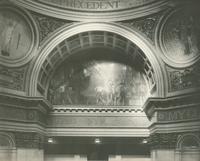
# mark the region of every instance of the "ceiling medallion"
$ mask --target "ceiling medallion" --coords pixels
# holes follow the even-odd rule
[[[200,53],[200,19],[194,8],[190,9],[186,8],[179,8],[178,10],[174,10],[167,13],[160,22],[158,34],[158,41],[157,43],[163,54],[163,58],[166,63],[172,66],[177,67],[183,67],[188,66],[194,63],[199,59]]]
[[[5,5],[4,7],[3,4],[0,8],[0,63],[7,66],[18,66],[22,65],[32,58],[33,51],[36,41],[36,37],[34,34],[34,29],[31,20],[26,14],[25,12],[20,10],[15,7]]]

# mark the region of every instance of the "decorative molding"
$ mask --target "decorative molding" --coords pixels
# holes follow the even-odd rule
[[[58,114],[50,114],[47,119],[47,127],[56,128],[136,128],[134,129],[147,128],[150,124],[150,123],[148,119],[145,115],[141,116],[136,115],[134,116],[129,115],[131,116],[124,115],[126,116],[121,115],[121,116],[110,115],[110,116],[101,115],[95,114],[97,115],[70,115],[62,114],[56,113]]]
[[[85,114],[90,113],[88,114],[95,113],[143,113],[143,109],[131,106],[62,106],[54,106],[53,110],[51,111],[54,113],[87,113]]]
[[[46,116],[51,107],[51,105],[45,100],[41,98],[25,97],[20,96],[8,95],[1,93],[0,96],[0,101],[1,99],[0,106],[0,120],[5,121],[14,122],[25,123],[23,122],[37,124],[43,126],[47,125],[46,124]]]
[[[29,97],[13,95],[10,94],[0,93],[0,97],[1,101],[0,104],[6,106],[27,109],[27,110],[31,109],[40,111],[45,114],[51,109],[52,109],[52,105],[45,99],[42,97]]]
[[[152,123],[149,127],[149,129],[151,134],[154,133],[169,133],[186,132],[190,132],[199,131],[200,127],[200,121],[198,120],[189,121],[185,120],[187,121],[181,121],[165,123],[156,123],[158,122]]]
[[[11,121],[1,120],[0,123],[0,129],[3,129],[5,131],[14,131],[29,132],[33,132],[33,131],[43,134],[47,133],[46,132],[46,126],[41,126],[41,124],[39,124],[28,122],[28,124],[25,120],[25,122],[20,121],[22,122],[16,121]]]
[[[121,21],[136,18],[145,16],[151,14],[156,13],[167,8],[169,3],[168,0],[163,0],[157,1],[153,0],[152,4],[148,2],[143,0],[140,2],[138,0],[136,2],[132,0],[121,1],[121,3],[125,4],[127,6],[123,9],[113,10],[111,6],[111,10],[98,10],[96,9],[92,11],[91,9],[80,10],[80,7],[78,7],[78,11],[73,9],[75,8],[74,7],[70,8],[66,8],[66,0],[62,6],[59,2],[58,0],[59,5],[46,5],[40,2],[33,0],[35,1],[25,0],[11,0],[13,3],[33,11],[37,11],[39,13],[58,18],[63,19],[74,21],[91,21],[95,22],[100,21],[106,22],[111,21]],[[139,2],[140,4],[141,5],[132,5]],[[129,1],[130,5],[127,5],[127,1]],[[98,0],[95,2],[91,2],[92,4],[96,3]],[[116,3],[112,4],[114,8],[114,4],[116,7]],[[113,0],[118,3],[118,0]],[[101,4],[106,2],[98,2],[101,3]],[[77,1],[75,2],[79,2],[81,1]],[[112,0],[110,0],[111,3]],[[73,2],[75,1],[70,1]],[[146,5],[143,4],[145,3]]]
[[[91,127],[87,128],[86,127],[84,128],[48,128],[46,129],[48,137],[55,136],[71,136],[76,137],[74,136],[84,137],[82,136],[89,137],[97,137],[95,136],[104,137],[148,137],[149,135],[149,130],[146,128],[89,128]]]
[[[164,122],[168,123],[178,121],[185,121],[200,120],[200,111],[199,107],[200,103],[199,105],[197,105],[193,107],[188,107],[188,105],[184,108],[180,108],[172,109],[160,110],[162,109],[157,110],[158,114],[157,112],[157,121],[160,122]]]
[[[144,105],[143,108],[148,117],[150,118],[154,117],[155,112],[165,111],[169,111],[177,109],[178,110],[182,110],[175,113],[175,116],[172,117],[175,118],[171,120],[181,120],[184,118],[182,117],[179,118],[178,113],[181,114],[179,113],[183,114],[181,116],[186,115],[182,113],[185,112],[191,112],[193,113],[197,106],[198,107],[200,103],[199,96],[200,98],[199,94],[189,94],[187,95],[183,95],[174,97],[164,98],[149,98]],[[185,108],[190,109],[192,109],[192,111],[186,111],[184,110]],[[187,116],[187,118],[189,114],[186,114]],[[174,112],[170,113],[173,114],[173,113]],[[167,120],[167,115],[166,118]],[[191,118],[190,116],[189,118]]]
[[[161,16],[162,16],[163,12],[159,12],[159,13],[143,18],[137,19],[129,20],[122,22],[122,24],[131,28],[137,29],[145,35],[146,35],[146,37],[150,39],[152,42],[153,44],[155,41],[155,35],[156,27],[158,23]]]
[[[129,9],[134,7],[135,8],[148,5],[150,3],[155,3],[155,0],[122,0],[124,1],[116,0],[111,0],[103,1],[103,2],[99,0],[93,1],[95,0],[59,0],[55,1],[47,0],[32,0],[35,2],[43,4],[49,6],[59,7],[59,8],[72,10],[77,11],[83,11],[87,12],[89,11],[100,12],[104,11],[104,12],[108,11],[123,10]]]
[[[12,90],[24,91],[25,89],[25,78],[28,66],[26,66],[18,68],[9,68],[4,66],[0,66],[0,86],[5,88],[14,89]]]
[[[168,91],[171,92],[179,91],[191,88],[195,88],[200,87],[200,65],[198,61],[194,66],[188,67],[184,69],[176,69],[166,66],[166,68],[168,75],[168,85],[169,83]]]
[[[41,44],[43,40],[56,30],[61,27],[65,25],[66,26],[73,24],[73,22],[72,21],[64,20],[59,19],[55,18],[40,14],[33,12],[31,12],[33,17],[37,24],[38,25],[39,33],[40,44]]]
[[[35,110],[25,109],[12,107],[2,106],[1,104],[0,111],[0,120],[9,121],[19,122],[34,123],[41,124],[39,125],[45,126],[46,122],[46,117],[42,112]]]

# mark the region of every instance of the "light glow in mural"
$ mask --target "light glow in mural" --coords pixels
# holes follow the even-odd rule
[[[143,73],[137,70],[132,66],[122,63],[109,60],[90,60],[88,61],[83,61],[81,64],[79,61],[75,62],[67,63],[61,66],[55,73],[53,78],[50,83],[49,92],[49,100],[55,105],[99,105],[114,106],[118,105],[121,106],[138,105],[142,105],[146,99],[149,95],[149,90]]]

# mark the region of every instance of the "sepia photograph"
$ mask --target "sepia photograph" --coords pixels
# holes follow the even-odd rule
[[[195,0],[0,0],[0,161],[200,161],[200,0]]]

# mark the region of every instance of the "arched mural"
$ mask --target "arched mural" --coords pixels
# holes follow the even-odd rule
[[[48,93],[47,91],[52,75],[52,70],[58,65],[67,57],[74,55],[74,53],[82,50],[83,49],[98,46],[110,47],[113,49],[125,50],[124,54],[130,54],[134,58],[137,54],[142,58],[143,70],[148,80],[149,88],[150,86],[151,95],[155,96],[164,94],[163,74],[158,63],[157,59],[154,54],[154,49],[148,41],[134,30],[129,30],[129,28],[116,24],[106,23],[93,23],[83,22],[85,23],[80,23],[69,26],[62,29],[62,35],[59,30],[49,41],[51,42],[44,45],[41,49],[41,51],[31,72],[33,73],[30,78],[30,82],[29,95],[34,96],[40,94],[47,97]],[[108,32],[104,38],[97,41],[93,41],[93,33],[94,32],[99,31],[107,33]],[[125,41],[125,45],[121,43],[122,47],[114,42],[118,42],[118,36],[123,35]],[[86,32],[86,41],[84,38],[84,32]],[[108,35],[117,35],[111,37],[111,40]],[[94,39],[96,36],[94,34]],[[97,35],[98,39],[100,37]],[[112,41],[115,39],[116,41]]]
[[[143,73],[142,73],[138,64],[132,64],[128,57],[125,60],[124,57],[117,54],[113,54],[111,60],[107,54],[98,52],[98,53],[93,53],[90,55],[84,56],[80,55],[75,58],[70,59],[65,61],[56,71],[50,83],[49,94],[49,100],[55,105],[73,105],[71,104],[80,105],[118,105],[122,106],[137,105],[142,105],[146,99],[149,95],[149,89],[147,84]],[[97,52],[96,50],[92,50],[92,52]],[[103,49],[101,52],[105,52]]]

